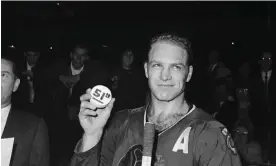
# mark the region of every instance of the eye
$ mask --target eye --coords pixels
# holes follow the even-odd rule
[[[162,65],[158,64],[153,64],[152,67],[160,67]]]
[[[2,79],[3,77],[6,78],[8,77],[8,74],[6,73],[1,73],[2,75]]]
[[[183,68],[181,66],[177,65],[173,66],[173,69],[176,70],[181,70]]]

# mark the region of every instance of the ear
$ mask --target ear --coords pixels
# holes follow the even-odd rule
[[[189,66],[189,70],[188,75],[186,79],[186,82],[189,82],[191,79],[193,72],[193,66],[191,66],[193,65]]]
[[[13,92],[16,92],[20,84],[20,79],[18,78],[16,78],[13,89]]]
[[[148,63],[146,61],[144,64],[145,75],[148,79]]]

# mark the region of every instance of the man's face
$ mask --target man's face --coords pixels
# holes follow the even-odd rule
[[[236,89],[236,96],[238,100],[238,101],[242,102],[243,101],[248,101],[249,99],[248,93],[248,89],[244,88],[240,88]]]
[[[193,68],[188,66],[187,61],[188,56],[186,51],[180,47],[169,43],[160,42],[153,45],[153,46],[149,54],[149,58],[148,63],[145,63],[145,72],[147,79],[148,77],[149,86],[153,95],[156,98],[161,101],[171,101],[181,96],[184,97],[185,83],[191,79]]]
[[[123,66],[128,67],[130,67],[133,62],[134,58],[133,54],[130,52],[126,51],[122,57],[122,60]]]
[[[83,68],[84,63],[88,58],[88,54],[87,56],[88,52],[87,49],[81,48],[77,48],[73,51],[75,52],[72,52],[70,56],[72,61],[72,64],[75,69],[81,69],[82,66]]]
[[[40,53],[39,52],[29,51],[25,53],[26,58],[29,65],[31,66],[35,66],[40,56]]]
[[[1,106],[2,106],[9,103],[11,99],[12,92],[15,92],[17,89],[20,83],[20,80],[14,75],[13,71],[12,67],[13,69],[12,63],[4,59],[1,59],[1,76],[2,74],[1,81]]]
[[[267,71],[271,69],[272,65],[272,54],[268,52],[267,52],[263,53],[263,55],[261,61],[261,66],[264,71]]]

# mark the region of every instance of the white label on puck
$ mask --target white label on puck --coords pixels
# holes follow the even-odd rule
[[[100,108],[104,107],[111,101],[112,97],[111,91],[106,87],[102,85],[98,85],[94,87],[93,88],[90,93],[91,95],[91,97],[90,102],[94,104],[96,107]]]

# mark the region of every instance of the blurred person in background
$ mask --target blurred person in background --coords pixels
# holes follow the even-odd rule
[[[252,110],[250,112],[255,130],[254,131],[255,138],[259,141],[264,148],[265,153],[269,156],[267,159],[271,161],[276,159],[274,158],[276,157],[271,154],[275,154],[276,144],[274,140],[276,140],[276,130],[275,126],[276,126],[274,117],[276,116],[275,104],[276,102],[276,89],[275,84],[276,86],[275,78],[273,70],[272,56],[272,52],[263,51],[258,62],[259,66],[260,66],[259,70],[255,73],[253,77],[250,81],[249,93],[251,106]]]
[[[48,133],[47,127],[43,119],[17,108],[12,102],[12,96],[14,91],[15,93],[20,85],[20,80],[17,68],[14,60],[7,55],[2,54],[1,63],[1,75],[2,73],[1,82],[1,139],[14,138],[13,150],[10,162],[10,166],[21,166],[25,165],[42,166],[50,166],[49,148],[49,144]]]
[[[215,86],[214,97],[212,98],[214,107],[213,105],[213,116],[223,123],[226,127],[230,127],[233,120],[232,119],[234,118],[228,118],[226,117],[230,114],[227,113],[232,112],[233,108],[235,111],[235,101],[233,93],[233,80],[231,71],[227,68],[226,67],[222,67],[217,69],[216,75],[215,80],[216,78]],[[227,116],[224,117],[224,115],[227,115]],[[231,114],[235,115],[234,113]]]
[[[220,51],[215,49],[216,50],[211,51],[211,52],[208,56],[209,63],[206,70],[205,75],[206,80],[204,92],[205,92],[205,102],[204,104],[207,112],[211,114],[213,114],[218,111],[218,106],[217,102],[216,89],[217,79],[222,76],[219,76],[218,69],[223,68],[225,68],[225,65],[222,63],[221,58]]]
[[[20,86],[14,97],[14,104],[23,109],[25,109],[36,115],[40,116],[44,118],[47,114],[50,97],[48,84],[44,81],[47,81],[45,75],[45,71],[46,67],[42,64],[40,47],[34,44],[30,44],[24,48],[24,56],[18,55],[17,65],[19,72],[19,76],[21,81]],[[41,107],[41,105],[45,105],[45,107]]]
[[[249,88],[249,84],[251,73],[251,67],[249,63],[250,62],[245,62],[239,67],[236,80],[238,86],[246,88]]]
[[[52,87],[54,106],[52,113],[52,117],[56,117],[52,121],[51,127],[54,150],[53,151],[55,159],[54,160],[58,162],[62,162],[63,165],[67,165],[70,158],[72,154],[72,149],[74,148],[74,144],[81,134],[81,129],[79,125],[78,118],[78,108],[80,103],[79,96],[84,93],[87,88],[91,88],[98,84],[108,86],[108,75],[104,65],[98,60],[91,59],[89,49],[87,45],[81,43],[79,44],[75,44],[68,56],[67,59],[59,59],[53,66],[50,70],[49,78],[51,81],[50,83]],[[57,161],[61,159],[63,161]],[[57,157],[60,159],[55,158]]]
[[[233,137],[233,139],[240,155],[241,156],[242,164],[244,166],[262,165],[263,163],[263,158],[262,149],[259,143],[252,138],[253,134],[249,132],[245,126],[241,121],[240,123],[236,124],[235,128],[234,128],[232,133]]]
[[[136,66],[135,65],[134,60],[135,62],[135,57],[132,51],[128,49],[126,50],[125,50],[121,56],[121,66],[116,69],[112,73],[111,79],[112,83],[112,92],[115,98],[116,98],[116,102],[114,106],[114,110],[117,111],[125,109],[133,108],[137,107],[142,106],[145,104],[145,98],[147,90],[146,82],[146,78],[143,73],[143,69],[142,67],[140,68]]]

